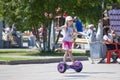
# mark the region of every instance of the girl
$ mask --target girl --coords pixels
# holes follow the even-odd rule
[[[104,28],[103,32],[104,32],[103,40],[106,46],[106,49],[109,50],[114,50],[115,49],[115,45],[111,43],[113,43],[113,36],[112,38],[113,33],[111,33],[111,29],[109,27],[105,27],[107,28]],[[106,57],[106,54],[100,61],[99,63],[104,63],[106,61],[104,61]]]
[[[72,53],[72,48],[73,38],[73,34],[74,32],[80,35],[84,35],[82,33],[76,32],[73,26],[73,20],[71,16],[67,16],[65,22],[65,24],[64,25],[60,27],[56,27],[56,30],[63,30],[63,34],[62,47],[65,51],[64,58],[63,57],[63,62],[66,63],[66,59],[69,54],[69,56],[72,62],[73,65],[74,63],[74,59]]]

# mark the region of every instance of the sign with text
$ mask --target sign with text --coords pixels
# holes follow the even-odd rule
[[[120,9],[110,9],[109,11],[108,9],[109,22],[109,23],[112,27],[112,28],[120,37]]]

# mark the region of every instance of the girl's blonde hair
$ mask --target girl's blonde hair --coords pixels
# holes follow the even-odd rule
[[[68,27],[74,27],[73,26],[73,24],[69,25],[71,26],[68,25],[68,21],[73,20],[71,16],[67,16],[65,21],[66,31],[68,31]]]
[[[65,21],[65,26],[69,27],[68,26],[71,27],[73,27],[73,24],[69,25],[71,26],[68,25],[68,21]]]

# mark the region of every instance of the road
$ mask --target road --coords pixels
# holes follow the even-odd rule
[[[0,80],[120,80],[120,64],[91,64],[91,62],[89,61],[82,61],[84,67],[82,71],[83,72],[77,73],[73,70],[71,69],[67,70],[64,74],[63,72],[62,74],[57,71],[57,65],[58,63],[41,64],[28,64],[12,65],[0,65]],[[69,62],[68,64],[70,64]]]

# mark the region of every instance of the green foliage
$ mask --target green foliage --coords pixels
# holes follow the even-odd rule
[[[65,11],[70,15],[74,16],[77,15],[82,20],[84,24],[89,23],[97,24],[99,18],[100,19],[102,16],[102,9],[101,7],[102,1],[104,1],[105,5],[109,3],[115,3],[120,4],[120,0],[5,0],[0,0],[0,19],[5,19],[3,20],[7,21],[5,22],[10,24],[15,23],[18,25],[18,29],[21,30],[27,30],[31,29],[32,26],[35,26],[40,27],[40,24],[47,21],[49,19],[43,16],[45,12],[49,13],[52,13],[55,17],[58,13],[57,14],[55,11],[56,8],[59,7],[61,8],[61,12],[60,10],[59,14],[61,14]]]

